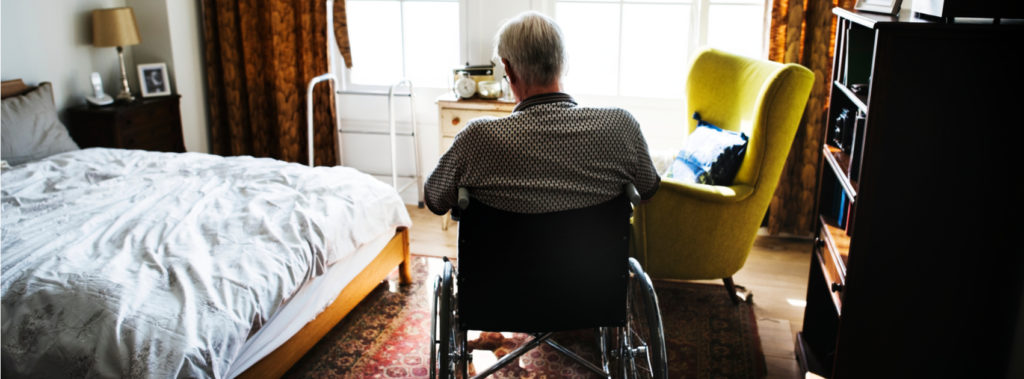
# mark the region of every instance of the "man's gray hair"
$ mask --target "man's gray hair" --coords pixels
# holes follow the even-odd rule
[[[562,33],[558,25],[550,18],[540,13],[533,11],[523,13],[508,21],[503,25],[496,35],[495,53],[498,57],[508,60],[519,77],[526,85],[541,85],[550,84],[561,77],[565,64],[566,56]]]

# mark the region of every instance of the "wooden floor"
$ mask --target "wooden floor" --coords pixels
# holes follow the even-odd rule
[[[801,378],[794,353],[795,333],[801,330],[811,248],[811,239],[759,235],[745,265],[734,277],[736,283],[745,287],[752,292],[762,345],[766,357],[768,378]],[[457,224],[452,222],[447,231],[442,230],[442,218],[415,206],[407,206],[414,224],[410,230],[410,252],[415,255],[443,256],[456,257]]]

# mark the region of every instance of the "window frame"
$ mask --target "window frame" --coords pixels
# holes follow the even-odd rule
[[[331,54],[335,54],[337,65],[334,69],[338,76],[340,91],[359,93],[375,93],[388,92],[390,87],[407,78],[406,55],[405,36],[404,3],[417,2],[441,2],[456,3],[458,7],[458,41],[459,61],[464,60],[466,55],[467,33],[468,33],[465,21],[466,3],[471,0],[357,0],[368,2],[399,2],[400,33],[402,62],[402,77],[390,85],[353,83],[352,78],[352,69],[345,66],[344,60],[341,56],[336,43],[330,44]],[[419,86],[413,81],[414,88],[447,88],[441,87]]]
[[[686,56],[688,61],[692,60],[700,47],[707,45],[708,38],[710,9],[712,5],[738,5],[754,7],[760,6],[762,13],[761,42],[759,58],[767,59],[768,51],[771,13],[771,0],[652,0],[648,1],[640,0],[540,0],[540,11],[557,20],[556,7],[558,3],[609,4],[619,4],[619,15],[618,50],[616,56],[619,60],[618,71],[615,79],[616,89],[614,94],[581,94],[589,98],[608,99],[644,99],[648,101],[670,100],[677,101],[681,97],[657,97],[645,98],[636,96],[624,95],[621,82],[623,77],[622,56],[622,26],[623,22],[622,17],[624,6],[628,4],[678,4],[690,6],[690,17]],[[689,63],[683,63],[682,69]]]

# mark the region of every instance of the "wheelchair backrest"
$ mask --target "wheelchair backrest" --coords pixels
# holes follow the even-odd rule
[[[624,325],[625,317],[630,206],[625,195],[610,201],[586,208],[540,214],[525,214],[502,211],[474,200],[462,213],[459,224],[457,276],[460,329],[499,331],[537,332]]]

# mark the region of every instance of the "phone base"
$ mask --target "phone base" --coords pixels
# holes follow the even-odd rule
[[[86,96],[86,101],[90,104],[98,106],[102,106],[112,104],[114,100],[108,95],[105,94],[101,97]]]

